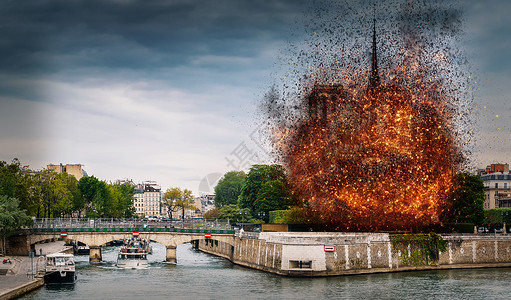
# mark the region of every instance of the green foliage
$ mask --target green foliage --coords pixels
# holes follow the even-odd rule
[[[292,203],[292,199],[285,174],[284,169],[279,165],[253,165],[246,178],[239,197],[239,206],[250,210],[253,217],[260,216],[267,222],[269,219],[269,212],[273,210],[278,210],[287,209]]]
[[[288,216],[290,212],[290,210],[275,210],[269,212],[269,223],[272,224],[287,224]]]
[[[238,198],[241,193],[242,188],[245,181],[246,175],[243,171],[232,171],[225,173],[223,176],[215,187],[215,206],[219,208],[225,205],[236,204],[238,203]]]
[[[484,202],[484,185],[481,176],[462,173],[460,174],[456,174],[454,180],[454,189],[450,201],[451,205],[443,214],[443,221],[449,223],[467,223],[482,224],[484,219],[484,210],[483,206]]]
[[[428,234],[399,234],[391,235],[390,238],[393,244],[395,250],[401,251],[401,258],[402,264],[410,266],[418,266],[434,264],[439,258],[439,252],[445,252],[447,243],[442,237],[435,233]]]
[[[251,217],[250,212],[247,208],[243,209],[234,204],[225,205],[220,208],[215,208],[209,211],[204,214],[203,218],[208,220],[212,220],[216,219],[225,220],[229,219],[230,223],[239,223],[243,222],[248,223],[261,223],[261,220],[257,220]]]
[[[245,208],[241,208],[236,205],[230,204],[232,205],[226,205],[219,209],[220,211],[219,219],[228,219],[232,222],[240,223],[241,222],[250,223],[255,221],[251,216],[249,209]]]
[[[167,206],[169,214],[169,217],[173,217],[171,215],[172,212],[181,211],[181,216],[184,220],[185,209],[196,209],[194,203],[194,197],[191,191],[187,189],[182,190],[177,187],[173,188],[169,188],[164,194],[164,199],[165,199],[163,204]]]
[[[66,173],[57,174],[56,172],[49,170],[42,170],[34,175],[32,179],[33,183],[32,191],[34,198],[37,202],[37,209],[31,214],[40,217],[62,217],[81,210],[83,207],[83,198],[79,189],[78,188],[78,182],[75,177]]]
[[[14,232],[22,226],[26,225],[30,222],[30,218],[26,215],[25,211],[19,208],[19,203],[18,199],[10,197],[4,195],[0,197],[0,234],[2,238],[3,245],[2,249],[6,249],[5,244],[6,237],[10,236]]]
[[[446,227],[452,228],[452,232],[461,233],[473,233],[474,231],[474,225],[476,224],[470,223],[452,223],[450,224],[445,224]]]
[[[135,192],[135,188],[131,185],[126,183],[122,184],[116,183],[118,184],[108,185],[110,195],[112,199],[113,205],[112,217],[119,218],[132,218],[135,214],[135,208],[133,205],[133,199]]]
[[[23,168],[18,160],[14,159],[10,164],[0,160],[0,195],[18,199],[20,209],[24,210],[29,215],[41,218],[62,217],[69,216],[74,213],[80,216],[85,209],[87,217],[131,217],[134,211],[133,202],[134,188],[129,185],[111,185],[92,177],[84,177],[78,182],[74,176],[64,173],[58,173],[46,169],[30,174]]]
[[[57,178],[61,181],[62,189],[62,193],[65,193],[69,200],[66,206],[66,210],[62,214],[70,214],[74,212],[79,213],[85,208],[85,201],[78,187],[78,180],[73,176],[66,173],[60,173]]]
[[[78,183],[78,187],[82,194],[85,200],[86,214],[85,216],[91,218],[97,218],[112,217],[113,212],[114,208],[112,195],[110,193],[107,184],[93,176],[89,177],[82,177]]]
[[[501,226],[505,221],[507,224],[511,224],[511,208],[496,208],[494,209],[485,209],[484,212],[484,222],[483,224],[487,225],[496,226],[494,225]]]
[[[276,180],[271,180],[266,182],[262,185],[257,197],[255,205],[257,211],[268,213],[273,210],[278,210],[288,208],[292,203],[291,193],[287,187],[284,182]]]
[[[306,209],[302,207],[292,206],[286,210],[280,210],[270,211],[270,216],[269,223],[280,224],[297,224],[302,225],[315,223],[317,224],[321,223],[317,221],[315,222],[308,218],[308,214]]]
[[[203,219],[210,220],[219,219],[219,217],[221,213],[219,208],[214,208],[210,210],[203,214]]]
[[[9,197],[17,198],[21,208],[31,212],[35,209],[34,200],[35,200],[31,193],[30,187],[32,183],[30,175],[24,172],[18,159],[14,158],[10,164],[9,164],[4,161],[0,161],[0,195],[5,195]]]
[[[97,190],[97,185],[99,181],[96,177],[92,176],[88,176],[86,177],[82,177],[78,183],[78,187],[84,199],[86,204],[90,204],[94,198],[96,194]]]

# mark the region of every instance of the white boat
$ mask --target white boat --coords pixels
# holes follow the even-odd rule
[[[148,241],[140,239],[133,238],[125,240],[118,254],[117,263],[117,267],[122,268],[135,269],[139,269],[148,268],[149,266],[147,258],[147,255],[151,253],[151,248]]]
[[[70,254],[56,253],[54,254],[50,254],[46,256],[46,265],[44,279],[45,284],[74,284],[77,279],[75,268],[74,255]]]

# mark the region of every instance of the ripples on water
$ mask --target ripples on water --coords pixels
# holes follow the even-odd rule
[[[88,256],[76,256],[78,280],[74,286],[45,286],[27,295],[23,299],[222,299],[338,299],[342,298],[353,299],[509,299],[511,292],[508,287],[511,280],[511,269],[450,270],[446,271],[411,272],[317,278],[293,278],[283,277],[237,266],[226,260],[194,250],[189,243],[177,247],[177,264],[164,263],[166,250],[162,244],[152,243],[153,254],[148,256],[150,267],[142,270],[118,269],[115,265],[119,247],[103,247],[103,262],[89,265]]]

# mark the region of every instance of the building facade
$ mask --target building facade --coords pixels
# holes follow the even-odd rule
[[[158,218],[162,217],[162,199],[161,187],[154,181],[147,181],[137,184],[135,188],[134,202],[135,212],[138,217],[142,218],[146,218],[153,217]]]
[[[215,195],[203,195],[199,197],[197,197],[198,201],[197,200],[198,204],[199,205],[199,201],[201,206],[196,206],[200,209],[202,215],[204,214],[215,207]]]
[[[485,197],[484,208],[489,209],[503,207],[511,207],[511,175],[509,172],[509,166],[506,162],[506,164],[494,164],[487,166],[485,170],[482,172],[481,177],[484,182]]]
[[[86,172],[82,169],[83,164],[69,164],[63,165],[62,163],[58,165],[51,164],[47,165],[47,169],[53,171],[57,173],[62,173],[64,172],[74,176],[77,180],[81,180],[80,179],[85,176],[88,176]]]

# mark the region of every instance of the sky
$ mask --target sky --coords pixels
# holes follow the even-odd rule
[[[164,188],[177,187],[190,189],[195,195],[212,192],[212,187],[221,175],[230,170],[248,170],[251,163],[271,163],[259,131],[262,122],[258,107],[264,95],[275,82],[283,77],[282,64],[289,59],[290,48],[307,40],[312,31],[306,29],[317,6],[332,5],[332,9],[355,11],[370,8],[372,1],[345,1],[349,9],[333,1],[291,0],[257,1],[224,0],[216,1],[194,0],[168,1],[106,0],[35,0],[15,1],[0,1],[0,152],[0,160],[9,162],[14,158],[33,169],[42,169],[48,164],[82,164],[87,173],[103,180],[130,179],[137,183],[147,180],[154,180]],[[475,91],[473,100],[475,109],[471,112],[475,134],[471,157],[476,168],[495,162],[510,162],[511,70],[510,0],[452,1],[453,6],[462,12],[462,34],[458,45],[466,54],[470,78]],[[349,14],[340,14],[339,27],[351,21]],[[377,18],[385,18],[386,11],[376,12]]]

